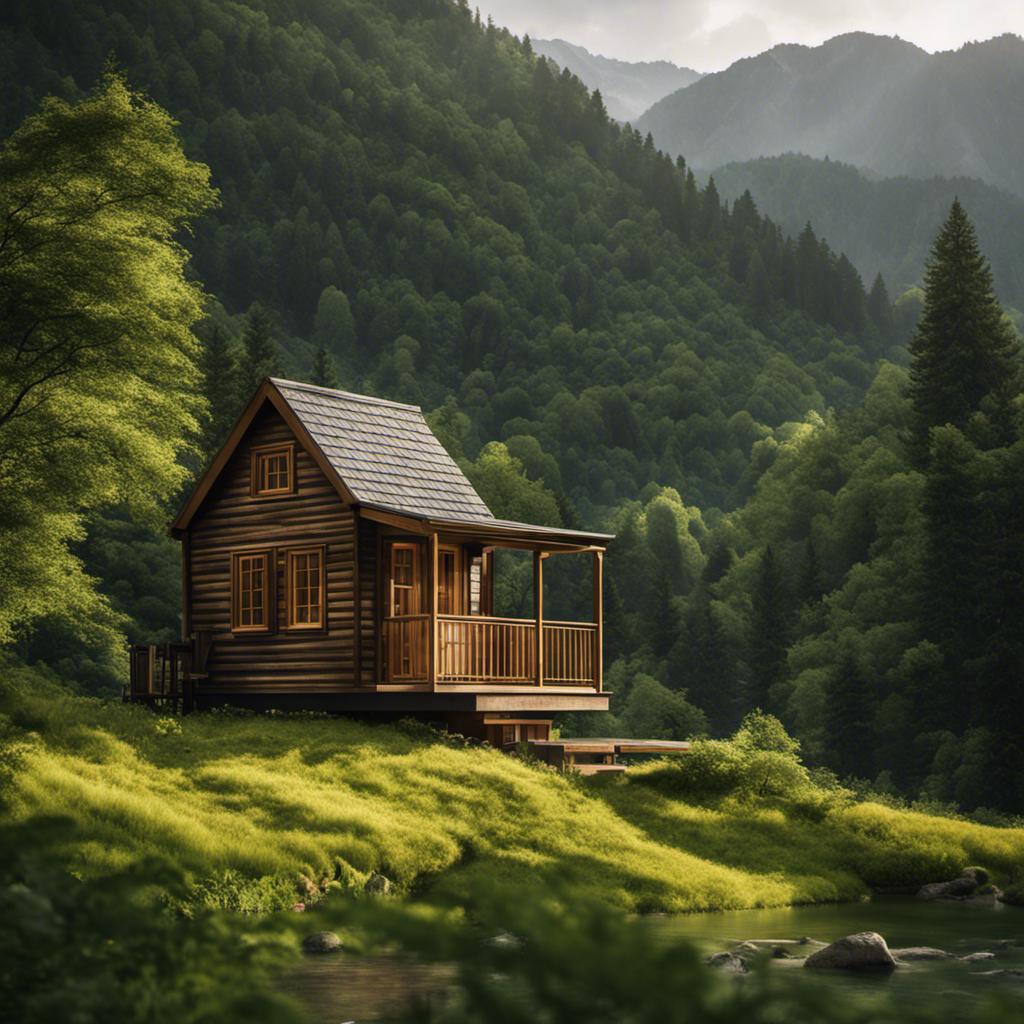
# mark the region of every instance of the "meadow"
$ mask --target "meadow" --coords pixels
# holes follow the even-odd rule
[[[624,912],[690,912],[857,899],[878,888],[910,888],[952,876],[971,863],[985,866],[997,884],[1008,885],[1024,857],[1024,830],[986,826],[857,801],[841,787],[822,788],[801,767],[795,745],[782,731],[741,729],[733,740],[697,743],[694,754],[636,769],[623,777],[574,778],[488,748],[455,746],[421,730],[313,716],[254,716],[220,712],[174,717],[69,694],[38,670],[9,665],[0,684],[4,734],[0,794],[8,824],[55,816],[72,822],[58,850],[66,866],[84,878],[125,869],[148,857],[166,858],[184,872],[189,885],[181,902],[246,912],[267,912],[288,907],[301,897],[295,885],[303,875],[323,891],[361,892],[371,873],[387,876],[398,895],[455,897],[486,884],[565,891]]]

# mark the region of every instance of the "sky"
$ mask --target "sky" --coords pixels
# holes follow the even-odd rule
[[[470,5],[519,36],[544,39],[560,38],[596,53],[626,61],[664,60],[705,73],[720,70],[742,57],[754,55],[784,42],[816,46],[837,34],[854,31],[901,37],[930,52],[957,48],[966,42],[985,40],[1009,31],[1024,36],[1024,0],[470,0]]]

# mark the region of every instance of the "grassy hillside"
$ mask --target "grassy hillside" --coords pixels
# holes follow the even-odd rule
[[[985,827],[863,804],[813,786],[797,760],[743,729],[732,746],[718,741],[684,769],[664,763],[627,779],[572,780],[485,748],[458,748],[395,728],[327,718],[239,716],[213,713],[178,719],[66,695],[34,670],[14,668],[5,673],[0,699],[6,729],[3,792],[7,820],[18,823],[40,815],[69,817],[75,825],[60,852],[71,868],[86,876],[121,869],[149,855],[169,856],[194,879],[189,901],[234,909],[267,910],[292,904],[299,873],[329,889],[358,892],[371,872],[382,872],[404,893],[460,895],[504,882],[537,890],[558,889],[623,910],[683,912],[859,898],[872,886],[913,886],[949,876],[968,863],[983,863],[1005,884],[1024,855],[1024,831]],[[690,765],[733,765],[734,777],[693,777]],[[757,790],[744,785],[744,764],[757,775]],[[766,763],[775,782],[765,788],[759,774]]]

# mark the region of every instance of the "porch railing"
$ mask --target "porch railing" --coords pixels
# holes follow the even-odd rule
[[[536,621],[490,617],[438,615],[437,620],[437,649],[436,682],[444,684],[467,683],[499,683],[534,686],[537,682],[536,661]],[[543,682],[557,685],[595,685],[595,647],[598,635],[596,625],[584,623],[543,622]],[[387,683],[426,681],[428,676],[429,615],[391,617],[383,620]]]

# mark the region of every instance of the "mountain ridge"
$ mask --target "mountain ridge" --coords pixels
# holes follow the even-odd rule
[[[664,60],[644,62],[628,62],[592,53],[585,48],[560,38],[549,40],[531,40],[535,52],[555,62],[580,78],[591,91],[599,89],[610,116],[621,121],[633,120],[664,96],[680,88],[685,88],[702,77],[701,73]]]
[[[651,132],[656,146],[684,157],[691,166],[708,169],[728,163],[793,152],[850,163],[884,176],[974,176],[1024,196],[1024,144],[1013,129],[1017,111],[1024,102],[1024,40],[1010,33],[933,55],[902,39],[859,32],[836,36],[817,47],[783,43],[754,57],[746,58],[656,102],[636,123],[643,133]]]

